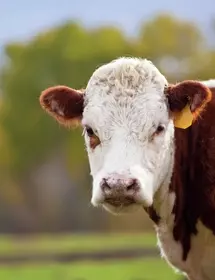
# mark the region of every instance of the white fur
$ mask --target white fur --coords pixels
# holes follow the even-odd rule
[[[156,227],[158,241],[158,245],[161,251],[161,255],[168,263],[168,264],[174,268],[176,272],[182,272],[186,275],[192,280],[215,280],[215,239],[213,233],[207,228],[199,221],[197,225],[198,235],[192,237],[192,246],[189,252],[188,257],[186,261],[182,261],[182,249],[181,244],[176,242],[173,238],[172,233],[172,229],[174,216],[172,215],[172,220],[169,220],[169,224],[163,219],[157,228]]]

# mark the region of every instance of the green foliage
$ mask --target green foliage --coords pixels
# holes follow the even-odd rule
[[[154,59],[159,59],[165,56],[172,56],[179,59],[183,59],[187,57],[191,56],[197,52],[202,46],[204,42],[203,37],[199,30],[195,24],[178,19],[173,16],[169,15],[162,14],[154,18],[150,21],[144,24],[140,32],[140,42],[142,43],[144,50],[148,53],[146,54]]]
[[[58,84],[65,84],[77,88],[84,87],[93,70],[100,64],[116,57],[124,52],[126,48],[126,43],[122,34],[114,28],[105,28],[88,32],[80,26],[74,23],[69,23],[60,27],[39,35],[27,44],[20,45],[14,44],[6,46],[5,53],[8,58],[8,62],[3,70],[2,79],[2,84],[4,99],[4,105],[2,113],[2,126],[6,129],[13,153],[13,161],[11,164],[12,171],[17,174],[24,173],[40,160],[49,154],[54,148],[59,147],[60,143],[68,137],[70,133],[61,128],[48,117],[41,109],[38,102],[38,98],[41,91],[47,87]],[[72,134],[75,139],[76,147],[76,151],[83,150],[82,142],[79,136]]]

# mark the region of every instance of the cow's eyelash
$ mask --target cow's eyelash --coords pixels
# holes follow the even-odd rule
[[[90,126],[89,125],[85,125],[83,130],[83,134],[87,134],[89,137],[93,137],[94,136],[98,137],[98,133],[96,129],[94,129]]]
[[[86,127],[85,131],[89,137],[91,137],[95,136],[94,130],[90,127]]]

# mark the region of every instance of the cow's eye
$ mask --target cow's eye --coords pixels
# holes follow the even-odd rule
[[[159,127],[158,125],[156,129],[149,139],[149,141],[153,141],[156,137],[157,136],[161,134],[165,129],[165,126],[163,125],[159,125]]]
[[[87,126],[86,128],[85,126],[85,131],[89,138],[89,144],[91,148],[91,149],[95,149],[100,143],[100,139],[99,138],[94,132],[92,128]]]
[[[159,134],[164,131],[165,127],[163,125],[159,125],[156,130],[156,134]]]
[[[92,128],[90,127],[86,127],[86,132],[89,137],[91,137],[95,136],[95,134]]]

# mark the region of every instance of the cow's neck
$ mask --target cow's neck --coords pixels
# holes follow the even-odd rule
[[[176,219],[183,219],[184,210],[186,209],[186,204],[189,199],[189,189],[195,179],[195,162],[194,157],[196,149],[195,145],[197,136],[197,130],[193,130],[191,127],[185,130],[181,129],[175,129],[172,160],[169,167],[169,172],[167,176],[166,180],[156,195],[155,200],[162,200],[163,204],[168,206],[165,207],[160,204],[163,207],[156,207],[162,219],[166,219],[172,214],[177,215]]]
[[[198,130],[194,129],[190,128],[185,130],[179,129],[175,130],[174,154],[172,160],[172,166],[170,166],[170,173],[167,177],[167,179],[156,194],[154,198],[154,203],[149,212],[150,216],[159,228],[159,223],[165,224],[172,232],[173,238],[181,243],[183,248],[183,259],[185,260],[190,249],[191,235],[197,233],[196,227],[197,217],[193,216],[195,212],[195,202],[192,206],[190,202],[196,198],[192,197],[192,186],[196,184],[195,180],[196,158],[196,141],[198,134]],[[153,218],[156,217],[156,220]]]

